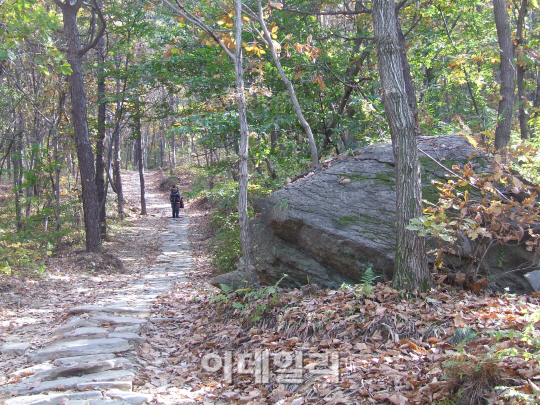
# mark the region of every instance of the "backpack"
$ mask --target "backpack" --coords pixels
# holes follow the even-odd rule
[[[174,190],[175,189],[171,189],[170,196],[170,202],[172,203],[176,203],[180,202],[181,199],[180,194],[178,189]]]

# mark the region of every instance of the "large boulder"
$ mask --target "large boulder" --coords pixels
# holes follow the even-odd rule
[[[313,283],[323,287],[336,288],[345,283],[355,284],[361,282],[366,269],[371,268],[380,281],[391,279],[393,272],[396,221],[394,159],[391,143],[370,146],[357,151],[351,156],[340,156],[327,163],[321,168],[271,194],[268,198],[255,200],[255,217],[251,222],[253,237],[253,247],[259,279],[262,284],[273,284],[286,275],[280,285],[292,287]],[[448,168],[456,164],[464,164],[472,157],[471,161],[475,166],[488,167],[486,159],[476,151],[466,138],[456,135],[418,138],[419,148]],[[445,180],[448,172],[436,162],[424,154],[419,152],[423,183],[423,198],[432,202],[438,202],[437,188],[431,183],[433,179]]]

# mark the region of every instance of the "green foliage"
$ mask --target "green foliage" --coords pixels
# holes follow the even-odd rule
[[[267,287],[261,287],[256,289],[250,288],[242,288],[235,291],[231,286],[221,284],[222,293],[213,296],[210,302],[222,307],[226,311],[230,302],[230,310],[235,311],[235,314],[243,319],[247,322],[253,324],[259,322],[263,317],[267,313],[278,304],[280,296],[278,289],[279,284],[288,275],[284,275],[281,279],[277,281],[275,285]]]
[[[216,235],[212,241],[212,263],[219,273],[226,273],[234,270],[236,264],[241,256],[242,252],[240,241],[240,231],[238,223],[238,213],[233,213],[224,217],[218,210],[212,217],[212,224],[216,230]]]
[[[371,266],[369,266],[364,272],[362,276],[362,283],[354,285],[343,284],[341,287],[343,291],[350,291],[355,294],[356,300],[366,296],[370,296],[373,292],[373,287],[377,278],[380,277],[375,275]]]
[[[5,240],[0,243],[0,274],[10,275],[19,273],[27,275],[34,274],[40,274],[44,271],[46,257],[52,255],[52,250],[45,251],[44,248],[37,243],[20,243],[20,242],[8,244]]]

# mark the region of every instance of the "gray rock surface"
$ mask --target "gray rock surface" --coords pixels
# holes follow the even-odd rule
[[[531,285],[535,292],[540,292],[540,270],[535,270],[525,275],[525,276]]]
[[[30,356],[31,361],[36,362],[42,362],[48,360],[57,359],[63,357],[68,357],[108,353],[117,353],[126,351],[131,349],[132,347],[129,342],[123,339],[115,338],[111,339],[105,338],[103,339],[83,339],[74,341],[57,343]]]
[[[262,284],[271,285],[283,278],[281,286],[295,287],[310,283],[335,289],[345,283],[355,284],[361,282],[365,269],[372,268],[379,281],[392,279],[395,244],[395,224],[396,220],[394,158],[390,143],[369,146],[357,151],[354,156],[340,156],[326,163],[324,167],[272,193],[268,198],[256,200],[254,205],[256,216],[251,222],[253,248],[259,280]],[[469,143],[466,138],[456,135],[419,138],[419,147],[447,167],[466,163],[471,155],[476,154],[471,163],[481,170],[487,170],[487,162]],[[448,172],[428,157],[419,152],[423,184],[423,199],[433,202],[438,202],[437,188],[431,183],[432,179],[446,181]],[[531,258],[522,247],[516,247],[519,252],[506,252],[506,257],[519,258],[514,267]],[[459,256],[454,259],[457,268],[470,265]],[[497,254],[494,248],[493,259],[486,266],[496,265]]]

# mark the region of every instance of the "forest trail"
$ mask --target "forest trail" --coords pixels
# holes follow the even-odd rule
[[[185,281],[184,275],[193,266],[188,238],[189,217],[183,211],[178,221],[170,218],[170,204],[156,186],[159,173],[151,171],[147,177],[148,189],[146,193],[147,215],[126,232],[137,236],[115,250],[124,263],[126,273],[104,283],[101,277],[87,277],[88,294],[73,305],[63,306],[61,314],[56,314],[64,323],[34,321],[11,328],[14,334],[2,334],[3,341],[0,368],[8,371],[0,383],[0,388],[5,405],[40,404],[96,405],[107,404],[143,404],[153,398],[146,392],[133,393],[133,382],[144,369],[146,362],[139,357],[140,346],[145,342],[149,323],[155,327],[170,319],[152,316],[152,306],[159,296],[172,288],[173,283]],[[125,196],[133,213],[140,202],[138,173],[126,172],[124,176]],[[64,297],[72,297],[83,287],[77,282],[64,287]],[[131,241],[160,247],[144,252],[140,244]],[[53,302],[59,300],[48,286]],[[27,326],[45,323],[38,329]],[[21,300],[17,309],[21,316]]]

